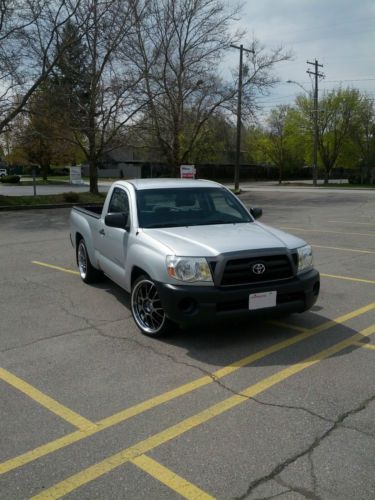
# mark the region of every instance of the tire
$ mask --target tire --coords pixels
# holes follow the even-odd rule
[[[77,251],[77,262],[80,275],[81,279],[86,283],[94,283],[98,281],[100,277],[100,272],[92,266],[89,257],[84,239],[83,238],[79,240]]]
[[[164,311],[154,282],[147,275],[140,275],[135,281],[132,287],[131,296],[131,309],[134,321],[143,334],[152,337],[160,337],[169,333],[173,324],[166,316]]]

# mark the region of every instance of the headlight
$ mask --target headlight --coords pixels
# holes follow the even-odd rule
[[[212,282],[212,277],[210,269],[206,259],[198,257],[189,257],[167,256],[166,261],[168,275],[177,280],[189,282],[203,281],[204,282]]]
[[[310,245],[306,245],[297,249],[298,255],[298,272],[304,271],[312,268],[313,266],[313,259],[312,250]]]

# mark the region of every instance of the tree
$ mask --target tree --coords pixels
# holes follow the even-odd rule
[[[267,123],[268,127],[267,132],[267,140],[265,143],[265,149],[266,153],[273,163],[278,167],[279,173],[279,184],[282,184],[283,172],[287,165],[288,161],[289,151],[287,142],[288,138],[288,134],[286,125],[288,113],[290,108],[286,105],[281,105],[272,110],[268,118]]]
[[[38,89],[29,100],[23,122],[18,119],[18,128],[14,127],[16,139],[15,144],[19,154],[21,153],[25,162],[40,165],[43,178],[45,181],[49,173],[51,164],[68,164],[75,161],[77,154],[72,143],[62,139],[62,136],[68,137],[70,130],[66,128],[66,125],[56,118],[61,112],[61,108],[57,106],[55,99],[54,86],[48,78]]]
[[[319,102],[318,121],[318,148],[319,156],[325,172],[325,183],[327,183],[332,169],[336,164],[345,146],[350,139],[350,132],[355,122],[356,115],[361,98],[359,91],[355,89],[339,89],[327,92],[322,96]],[[313,119],[312,112],[312,99],[304,96],[299,96],[296,101],[298,109],[300,113],[300,126],[309,130],[312,136]]]
[[[64,57],[60,58],[55,77],[56,94],[61,101],[64,111],[60,119],[69,124],[72,136],[63,138],[77,144],[84,154],[90,169],[90,192],[98,193],[97,170],[100,159],[104,152],[118,145],[118,138],[123,136],[124,127],[133,121],[138,112],[143,108],[144,103],[137,93],[137,85],[142,77],[134,74],[132,63],[127,57],[129,36],[133,28],[134,7],[132,1],[112,0],[83,0],[75,13],[73,22],[65,28],[64,39],[70,50],[64,51]]]
[[[144,76],[142,89],[148,104],[144,131],[147,136],[155,136],[168,165],[172,176],[176,174],[176,167],[190,159],[195,144],[199,141],[209,119],[225,109],[232,112],[236,105],[237,89],[236,82],[226,82],[220,77],[219,66],[231,43],[237,43],[244,34],[237,32],[233,33],[232,24],[238,12],[238,7],[228,10],[223,1],[219,0],[145,0],[136,4],[135,28],[136,32],[131,45],[134,64],[138,67],[139,74]],[[251,95],[257,87],[264,89],[274,81],[269,75],[270,70],[275,63],[288,57],[280,51],[275,51],[271,56],[264,55],[263,49],[254,44],[256,54],[248,65],[244,84],[252,83]]]
[[[351,146],[358,151],[358,162],[360,166],[361,178],[361,183],[363,183],[366,177],[367,181],[371,178],[370,170],[375,167],[375,113],[374,102],[365,95],[364,95],[359,103],[357,111],[357,118],[351,130]]]
[[[55,52],[54,47],[66,22],[72,17],[80,3],[80,0],[73,1],[67,0],[0,0],[0,135],[17,115],[22,112],[31,97],[38,88],[48,77],[61,56],[61,52]]]

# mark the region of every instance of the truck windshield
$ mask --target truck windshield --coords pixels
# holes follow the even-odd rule
[[[137,191],[137,202],[139,226],[145,228],[176,227],[221,224],[248,223],[253,221],[250,215],[233,194],[223,188],[204,188],[173,188],[141,190]]]

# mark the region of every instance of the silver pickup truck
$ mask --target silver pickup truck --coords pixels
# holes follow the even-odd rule
[[[202,180],[156,179],[117,181],[110,187],[103,208],[73,207],[70,217],[71,237],[81,278],[86,283],[94,282],[103,273],[131,294],[131,309],[134,320],[142,333],[155,337],[164,334],[175,324],[184,325],[201,324],[208,321],[255,315],[265,315],[305,311],[315,303],[319,294],[320,280],[319,273],[314,269],[311,248],[304,240],[255,221],[263,214],[260,208],[247,209],[231,191],[218,183]]]

